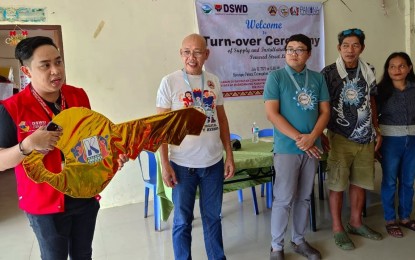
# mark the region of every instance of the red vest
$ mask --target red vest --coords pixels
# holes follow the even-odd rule
[[[31,214],[46,214],[64,212],[64,194],[56,190],[46,183],[41,183],[37,184],[28,178],[21,164],[15,166],[15,171],[17,182],[17,190],[19,202],[19,207],[23,210]],[[19,143],[41,126],[45,125],[51,120],[46,112],[32,94],[29,85],[24,90],[4,101],[2,103],[9,113],[17,127],[17,135]],[[83,107],[90,108],[89,100],[84,90],[80,88],[76,88],[68,85],[63,85],[61,89],[66,103],[66,107]],[[44,158],[44,165],[51,171],[57,173],[61,171],[61,158],[60,151],[56,149],[47,154]]]

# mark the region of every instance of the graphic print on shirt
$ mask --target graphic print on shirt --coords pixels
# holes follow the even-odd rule
[[[369,102],[365,96],[365,100],[362,105],[358,110],[357,108],[357,120],[356,125],[351,135],[350,134],[350,138],[357,139],[362,138],[366,139],[368,136],[372,136],[368,129],[371,129],[371,118],[370,107],[368,106]]]
[[[337,116],[336,123],[342,126],[348,127],[352,127],[353,129],[352,133],[350,134],[349,139],[353,140],[357,140],[358,143],[367,143],[363,141],[372,135],[369,131],[371,128],[371,115],[368,97],[365,93],[367,89],[367,85],[365,84],[366,87],[358,85],[360,78],[356,78],[348,82],[343,80],[343,86],[337,106],[332,109],[337,112]],[[353,110],[353,106],[355,110],[356,108],[357,116],[354,126],[348,121],[344,111],[348,111]]]
[[[305,69],[305,78],[304,82],[298,83],[294,76],[288,67],[286,65],[285,70],[286,72],[290,78],[296,89],[295,95],[293,98],[297,103],[295,104],[299,107],[304,111],[309,110],[314,110],[316,107],[317,103],[317,99],[316,95],[313,90],[314,89],[316,88],[312,83],[309,87],[309,73],[308,69]],[[301,83],[302,87],[299,87]]]
[[[297,95],[292,98],[297,102],[297,106],[301,108],[301,110],[312,110],[316,109],[317,102],[317,98],[316,95],[312,89],[303,88],[302,88],[294,93]],[[312,84],[311,88],[314,86]]]
[[[185,107],[189,107],[193,106],[193,102],[194,102],[191,91],[186,91],[185,94],[184,98],[182,98]]]
[[[188,107],[192,106],[206,114],[206,120],[205,125],[203,131],[213,131],[219,129],[215,117],[215,112],[216,94],[211,90],[203,90],[203,94],[201,89],[195,88],[193,90],[193,94],[189,91],[184,92],[186,93],[181,94],[179,99],[183,102],[183,107]],[[209,84],[214,84],[208,81],[208,86],[212,88]]]
[[[46,121],[42,120],[40,121],[21,121],[18,126],[21,134],[22,133],[32,132],[36,130],[42,126],[44,126],[48,123]]]
[[[356,106],[360,103],[360,99],[364,96],[362,92],[357,83],[359,78],[355,78],[348,82],[344,82],[344,86],[342,91],[343,101],[347,105],[352,105]]]

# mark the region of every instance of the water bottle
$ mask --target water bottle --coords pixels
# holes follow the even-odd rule
[[[252,126],[252,142],[254,143],[258,143],[259,141],[259,128],[255,122],[254,122]]]

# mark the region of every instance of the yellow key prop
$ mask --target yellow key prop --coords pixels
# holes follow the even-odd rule
[[[46,182],[59,191],[72,197],[79,198],[88,198],[99,194],[109,183],[117,171],[119,154],[125,154],[131,159],[135,159],[142,150],[155,152],[162,143],[179,145],[186,135],[199,135],[202,130],[206,120],[205,114],[194,108],[187,108],[159,114],[119,124],[115,124],[102,115],[86,108],[68,108],[53,118],[53,122],[62,127],[63,133],[55,148],[61,150],[65,159],[62,171],[58,173],[54,173],[46,169],[42,160],[46,155],[35,150],[25,158],[22,164],[28,177],[37,183]]]

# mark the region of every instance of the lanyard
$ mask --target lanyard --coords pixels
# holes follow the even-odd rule
[[[197,101],[196,100],[193,91],[192,87],[191,87],[189,79],[187,74],[183,69],[183,76],[185,83],[189,86],[191,94],[192,94],[193,102]],[[201,79],[201,98],[202,106],[203,108],[203,103],[204,81],[204,74],[202,70]]]
[[[292,74],[290,72],[288,69],[288,67],[285,67],[286,70],[291,79],[294,84],[296,88],[299,92],[302,92],[301,87],[300,89],[299,85]],[[308,84],[308,71],[309,70],[305,69],[305,73],[306,75],[304,87],[303,89],[307,89],[306,88]]]
[[[353,80],[353,82],[357,82],[359,74],[361,68],[360,66],[360,62],[358,62],[358,65],[355,77]],[[349,80],[348,76],[346,76],[346,80],[348,84],[352,84],[353,83]]]
[[[30,86],[30,90],[32,94],[36,99],[42,107],[50,119],[51,119],[54,117],[54,113],[53,112],[48,106],[38,93],[35,90],[31,84]],[[60,91],[61,102],[60,107],[61,109],[59,110],[64,110],[66,108],[66,104],[65,99],[62,93],[62,91]],[[58,109],[59,111],[58,107],[56,107]]]

